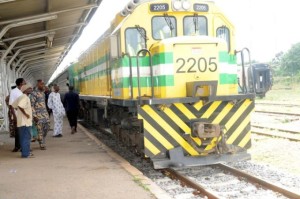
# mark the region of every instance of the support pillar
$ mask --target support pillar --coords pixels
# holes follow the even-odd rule
[[[6,60],[4,59],[2,59],[3,54],[1,52],[0,59],[0,78],[1,76],[0,85],[0,92],[1,90],[0,99],[0,131],[8,131],[9,126],[8,115],[8,108],[6,104],[5,99],[8,94],[7,80],[6,69]]]

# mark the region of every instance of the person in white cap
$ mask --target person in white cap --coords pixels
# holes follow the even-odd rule
[[[59,92],[59,87],[58,85],[54,85],[53,88],[54,88],[54,92],[51,92],[48,99],[48,106],[51,110],[52,109],[54,120],[54,126],[53,137],[62,137],[63,119],[63,118],[65,115],[65,110],[63,105],[61,99]]]
[[[13,117],[14,122],[15,124],[15,128],[17,128],[17,119],[16,115],[17,109],[14,109],[12,106],[13,103],[23,94],[21,90],[21,87],[24,85],[26,85],[26,81],[22,78],[20,78],[16,79],[16,83],[15,81],[17,87],[12,90],[11,89],[9,100],[9,104]],[[20,145],[19,134],[17,130],[16,129],[15,136],[15,146],[12,152],[16,152],[20,150]]]
[[[30,99],[28,96],[32,91],[32,87],[27,84],[22,86],[21,90],[23,93],[12,105],[13,107],[18,109],[17,114],[17,125],[20,138],[21,152],[21,156],[22,158],[26,158],[33,157],[33,155],[30,151],[31,131],[33,118],[32,117],[32,109]]]

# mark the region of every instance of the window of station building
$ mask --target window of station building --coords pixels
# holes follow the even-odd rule
[[[153,39],[158,40],[174,37],[177,35],[177,30],[176,21],[175,17],[174,17],[166,15],[164,16],[157,16],[152,18],[152,33]]]
[[[229,52],[231,48],[230,45],[230,31],[227,27],[223,26],[218,28],[217,27],[216,36],[219,38],[221,38],[225,40],[227,44],[228,48],[228,52]]]
[[[183,23],[184,27],[184,35],[190,36],[195,35],[208,35],[207,26],[207,18],[203,16],[186,16],[184,19]]]
[[[146,48],[146,38],[142,35],[146,35],[146,33],[145,29],[141,28],[137,29],[138,28],[127,28],[125,32],[126,52],[131,56],[137,56],[138,51]]]

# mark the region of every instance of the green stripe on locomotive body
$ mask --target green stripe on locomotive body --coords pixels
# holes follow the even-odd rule
[[[160,87],[160,86],[164,87],[169,86],[174,86],[173,60],[173,53],[169,52],[161,53],[152,55],[152,63],[154,71],[154,86]],[[112,65],[112,88],[128,88],[130,84],[129,71],[129,67],[130,63],[128,57],[124,57],[113,62]],[[149,55],[144,57],[139,57],[140,75],[140,83],[141,87],[151,87],[151,82],[149,62]],[[133,87],[137,87],[138,83],[137,72],[137,57],[132,57],[131,59]],[[155,68],[164,69],[164,74],[159,74],[155,72]]]
[[[236,55],[231,55],[227,52],[219,52],[219,68],[220,66],[219,82],[221,85],[228,84],[237,84]],[[130,85],[129,80],[129,75],[118,74],[117,70],[124,68],[124,70],[128,70],[129,66],[129,57],[124,57],[118,59],[111,62],[111,70],[113,85],[112,83],[113,88],[126,88]],[[84,68],[78,71],[80,81],[84,81],[92,79],[98,77],[106,76],[108,71],[105,66],[106,56],[104,56]],[[173,65],[173,52],[166,52],[162,53],[157,53],[152,56],[153,64],[153,68],[158,67],[162,68],[166,65]],[[172,74],[163,74],[165,75],[154,74],[154,86],[160,86],[164,87],[169,86],[174,86],[174,70]],[[137,58],[132,56],[131,61],[133,76],[133,87],[137,87]],[[140,82],[142,87],[151,87],[150,68],[149,70],[149,74],[144,76],[142,74],[140,77]],[[149,68],[149,56],[139,57],[139,63],[141,71]],[[100,67],[97,71],[96,67]],[[92,74],[85,75],[90,72]],[[94,68],[94,72],[92,71]]]
[[[219,83],[220,85],[231,84],[237,84],[237,71],[236,56],[234,55],[232,55],[227,52],[219,52],[219,64],[220,68]]]
[[[80,69],[78,72],[80,78],[79,78],[81,82],[93,79],[99,77],[106,76],[108,71],[107,72],[106,63],[106,56],[103,56],[91,64],[87,66],[83,69]]]

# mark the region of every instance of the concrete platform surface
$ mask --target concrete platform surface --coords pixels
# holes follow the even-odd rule
[[[31,146],[35,158],[21,158],[20,152],[15,153],[11,152],[14,145],[14,139],[9,138],[8,134],[0,134],[0,199],[51,199],[55,198],[60,199],[93,199],[106,198],[129,199],[133,198],[142,199],[155,198],[155,196],[145,188],[144,183],[137,183],[137,176],[141,176],[141,181],[148,181],[138,171],[129,172],[133,169],[125,160],[125,162],[117,155],[110,151],[100,142],[95,142],[91,137],[93,136],[85,133],[86,130],[82,127],[78,128],[78,133],[71,135],[67,120],[65,118],[64,123],[63,138],[56,138],[52,137],[52,131],[49,132],[46,141],[47,150],[43,151],[39,149],[38,143],[32,143]],[[146,182],[151,186],[151,182]],[[128,166],[128,169],[123,168]],[[136,175],[132,173],[136,172]]]

